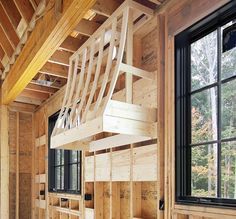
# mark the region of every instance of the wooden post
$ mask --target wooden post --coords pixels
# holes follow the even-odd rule
[[[159,182],[158,189],[157,211],[157,218],[162,219],[160,218],[164,218],[164,211],[159,209],[159,200],[164,200],[164,153],[165,155],[164,148],[164,129],[165,125],[164,121],[165,109],[164,100],[165,90],[164,86],[165,80],[165,29],[165,16],[160,14],[157,18],[158,32],[158,40],[159,44],[157,53],[158,55],[157,59],[158,59],[157,65],[158,63],[157,70],[158,68],[157,75],[157,106],[159,110],[158,111],[157,119],[159,123],[159,127],[157,135],[157,143],[157,160],[158,158],[157,167],[157,181]]]
[[[1,183],[0,181],[1,187],[0,191],[1,197],[1,205],[0,218],[9,219],[9,153],[8,134],[8,126],[9,124],[8,109],[6,105],[1,105],[1,114],[0,118],[1,126],[0,132],[1,156]]]
[[[129,11],[130,9],[129,13],[128,26],[126,44],[126,60],[127,64],[132,65],[133,63],[133,14],[130,8]],[[132,91],[134,90],[132,89],[133,83],[133,78],[132,74],[128,73],[125,73],[125,79],[126,97],[126,102],[131,103],[132,103],[133,99]]]
[[[16,219],[20,218],[19,217],[19,149],[20,151],[19,144],[19,112],[17,112],[16,115],[16,207],[15,205],[16,211],[16,216],[15,214]]]
[[[127,32],[126,51],[126,60],[127,64],[132,65],[133,65],[133,16],[132,9],[129,9],[128,29]],[[130,218],[133,218],[133,144],[131,144],[130,147]],[[133,78],[132,74],[128,73],[125,73],[125,80],[126,98],[126,102],[131,103],[133,102]]]

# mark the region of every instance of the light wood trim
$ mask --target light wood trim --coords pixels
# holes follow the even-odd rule
[[[125,72],[129,73],[128,74],[137,76],[145,79],[152,80],[156,80],[156,76],[157,72],[156,71],[152,72],[150,72],[143,70],[139,68],[134,67],[134,66],[123,63],[121,63],[120,67],[120,71]]]
[[[1,205],[0,218],[4,218],[8,219],[9,217],[9,147],[8,136],[9,118],[8,109],[6,105],[1,105],[1,116],[1,120],[0,118],[1,124],[1,130],[0,134],[1,136],[0,140],[1,146],[1,182],[0,180],[1,186],[0,185],[1,193],[0,191],[1,197]]]
[[[53,13],[55,13],[53,9],[51,4],[47,6],[46,10],[47,12],[42,19],[37,25],[31,35],[21,53],[12,67],[4,82],[2,86],[3,94],[3,103],[6,104],[10,102],[16,98],[27,85],[40,69],[56,50],[67,36],[68,36],[82,18],[86,12],[95,2],[95,0],[69,0],[63,3],[63,12],[58,21]],[[40,31],[43,29],[43,33]]]

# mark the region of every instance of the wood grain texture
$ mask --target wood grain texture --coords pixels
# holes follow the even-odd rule
[[[30,81],[37,73],[46,62],[75,27],[89,8],[92,6],[95,0],[69,0],[63,3],[63,12],[58,19],[55,17],[55,13],[54,8],[50,3],[46,9],[47,12],[41,20],[39,20],[34,30],[31,34],[20,55],[12,67],[4,82],[2,87],[3,91],[3,102],[8,103],[14,100],[21,92],[27,85]]]

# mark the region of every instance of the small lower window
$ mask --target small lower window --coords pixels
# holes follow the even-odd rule
[[[49,192],[77,193],[80,194],[81,192],[81,152],[79,151],[72,150],[50,149],[50,137],[57,120],[59,113],[57,113],[49,117],[49,150],[49,161],[48,159],[49,169]]]
[[[236,6],[235,1],[233,1],[193,26],[178,35],[175,40],[176,46],[176,52],[175,56],[176,64],[176,201],[178,202],[213,205],[236,206]]]

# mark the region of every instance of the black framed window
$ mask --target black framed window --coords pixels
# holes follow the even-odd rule
[[[48,141],[49,149],[48,165],[49,173],[49,191],[52,192],[75,193],[81,194],[81,151],[72,150],[50,149],[50,137],[57,120],[59,113],[57,113],[49,117],[48,127],[49,137],[49,143]]]
[[[176,100],[176,191],[176,201],[180,203],[189,203],[215,205],[236,206],[236,2],[232,1],[223,7],[175,37]]]

